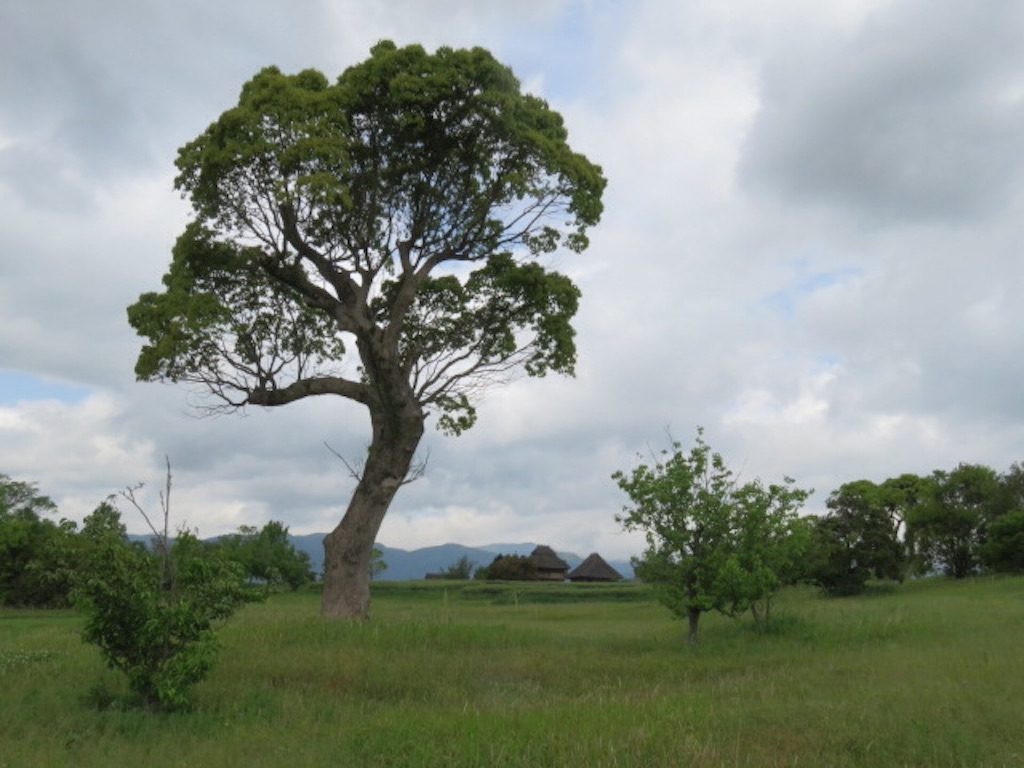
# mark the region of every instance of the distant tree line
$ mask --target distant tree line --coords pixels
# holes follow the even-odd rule
[[[429,574],[427,578],[438,578],[450,580],[466,580],[527,581],[541,580],[542,576],[534,559],[527,555],[498,553],[488,566],[478,566],[465,554],[435,574]]]
[[[101,503],[81,529],[75,522],[58,517],[57,505],[47,496],[40,493],[34,483],[14,480],[0,473],[0,606],[65,608],[71,605],[74,587],[90,561],[98,527],[144,553],[154,547],[139,541],[129,541],[113,497]],[[195,557],[217,558],[236,563],[248,583],[267,591],[280,588],[297,589],[313,580],[308,554],[295,550],[288,537],[288,528],[278,521],[271,521],[261,528],[242,526],[237,533],[203,542],[186,531],[178,534],[185,538]]]
[[[729,536],[720,537],[718,576],[721,606],[763,609],[769,605],[742,597],[764,593],[763,585],[810,582],[832,596],[862,593],[870,580],[902,581],[909,576],[943,574],[959,579],[979,572],[1024,573],[1024,463],[1015,463],[1004,474],[981,464],[964,464],[928,475],[902,474],[879,483],[863,479],[845,483],[829,495],[823,516],[796,516],[795,510],[807,495],[780,496],[789,487],[734,484],[724,464],[718,467],[719,498],[709,509],[709,487],[702,490],[705,512],[743,511],[745,519],[724,520]],[[57,505],[32,484],[0,474],[0,605],[30,607],[66,607],[89,544],[89,536],[74,522],[59,518]],[[652,466],[642,465],[631,476],[618,472],[619,485],[648,504],[648,523],[676,529],[675,542],[688,525],[706,562],[711,559],[713,521],[697,519],[698,506],[684,503],[687,476],[707,479],[715,455],[699,441],[700,456],[686,455],[677,446]],[[285,525],[273,520],[261,528],[243,525],[236,533],[193,545],[201,551],[222,555],[240,565],[248,581],[265,589],[299,588],[313,579],[307,554],[294,550]],[[476,570],[467,557],[444,570],[445,578],[533,579],[536,575],[532,562],[525,556],[505,555]],[[657,580],[650,550],[637,560],[640,578]],[[656,522],[653,504],[661,492],[668,517]],[[101,518],[119,515],[110,498],[97,507]],[[680,545],[672,558],[680,564],[696,559]],[[629,512],[620,521],[643,530],[642,515],[631,522]],[[731,596],[726,601],[724,583],[731,579]],[[738,543],[744,535],[750,544],[745,551]],[[378,557],[376,569],[386,567]]]
[[[870,578],[902,581],[906,576],[941,573],[958,580],[979,572],[1024,573],[1024,464],[1015,463],[1004,474],[980,464],[962,464],[951,470],[937,470],[926,476],[906,474],[877,483],[865,479],[845,484],[828,496],[826,515],[812,519],[812,544],[807,565],[809,576],[830,594],[855,594],[862,591]]]

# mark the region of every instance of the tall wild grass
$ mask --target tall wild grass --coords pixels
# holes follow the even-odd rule
[[[197,688],[197,707],[189,712],[162,716],[122,706],[123,683],[79,637],[81,619],[70,613],[0,612],[0,768],[44,766],[439,766],[697,766],[1024,766],[1024,673],[1020,664],[1024,635],[1024,578],[920,581],[855,599],[828,600],[805,588],[782,594],[767,629],[711,615],[702,620],[701,646],[690,648],[684,629],[639,586],[577,589],[560,585],[479,586],[448,583],[378,586],[372,622],[362,625],[322,621],[316,593],[284,594],[245,608],[221,633],[225,649],[211,676]]]

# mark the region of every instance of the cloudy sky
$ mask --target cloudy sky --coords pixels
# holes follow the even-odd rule
[[[376,41],[486,47],[566,118],[573,147],[604,167],[609,182],[605,215],[585,255],[559,255],[556,264],[582,287],[577,378],[524,379],[489,394],[474,430],[458,439],[427,432],[427,476],[402,490],[378,538],[390,547],[540,541],[564,550],[624,557],[641,549],[613,520],[625,500],[609,476],[666,442],[666,430],[688,444],[697,428],[743,477],[776,481],[786,474],[817,491],[808,508],[820,512],[827,494],[843,482],[982,463],[1003,471],[1024,453],[1024,9],[1017,0],[589,0],[316,0],[207,2],[203,0],[6,0],[0,8],[0,473],[37,483],[68,518],[79,519],[110,493],[141,481],[158,488],[167,456],[174,469],[173,515],[205,536],[281,519],[297,534],[330,530],[341,517],[354,482],[330,449],[356,459],[368,440],[368,419],[357,406],[322,400],[238,416],[200,418],[187,388],[134,381],[138,345],[124,312],[141,292],[157,289],[189,210],[172,188],[176,151],[234,103],[243,82],[270,63],[290,72],[314,66],[332,78],[364,57]]]

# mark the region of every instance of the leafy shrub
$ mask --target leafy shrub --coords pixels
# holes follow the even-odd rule
[[[212,666],[219,646],[214,623],[227,618],[242,604],[251,599],[252,593],[244,587],[244,573],[238,564],[220,556],[202,552],[202,545],[190,534],[182,532],[165,556],[150,552],[143,546],[110,536],[102,537],[88,552],[76,592],[77,604],[87,615],[83,639],[98,646],[107,665],[126,674],[129,686],[147,708],[169,710],[185,708],[189,703],[191,688],[206,676]]]
[[[487,568],[478,569],[476,579],[499,580],[530,581],[538,578],[536,565],[530,557],[521,555],[506,555],[498,554]]]
[[[229,617],[244,603],[257,598],[259,593],[247,589],[243,566],[200,542],[193,534],[182,530],[172,544],[167,534],[170,473],[168,468],[167,496],[161,496],[165,524],[162,533],[155,530],[154,551],[126,539],[116,507],[107,502],[86,519],[82,534],[85,542],[74,598],[77,606],[87,614],[83,640],[98,646],[107,665],[126,674],[129,687],[147,709],[180,710],[190,705],[192,687],[206,676],[213,664],[219,647],[215,625]],[[123,495],[145,516],[130,490]]]

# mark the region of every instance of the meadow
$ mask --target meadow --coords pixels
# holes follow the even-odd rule
[[[673,620],[642,586],[499,585],[434,582],[375,585],[373,621],[363,625],[322,621],[316,593],[281,594],[245,607],[221,632],[224,649],[215,670],[197,689],[197,706],[187,713],[157,714],[121,706],[122,682],[79,637],[81,619],[73,613],[0,611],[0,767],[88,766],[340,766],[558,766],[835,766],[1024,766],[1024,578],[978,578],[963,581],[925,580],[851,599],[825,599],[809,588],[787,590],[777,599],[772,627],[759,631],[751,620],[705,615],[700,646],[688,647],[683,623]]]

